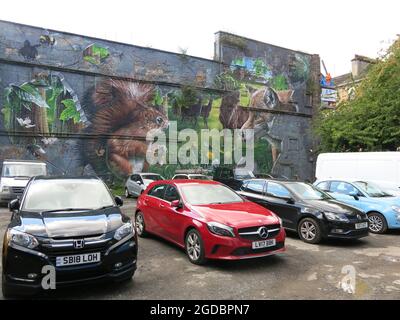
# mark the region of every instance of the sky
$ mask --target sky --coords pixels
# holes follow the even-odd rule
[[[400,0],[337,0],[333,1],[309,0],[173,0],[145,0],[141,1],[125,0],[69,0],[65,1],[49,0],[20,0],[16,1],[2,1],[0,8],[0,19],[62,31],[70,32],[175,52],[187,50],[187,54],[212,59],[213,53],[214,32],[225,31],[276,45],[319,55],[324,61],[329,71],[334,77],[351,71],[351,59],[357,54],[375,57],[393,41],[400,32]]]

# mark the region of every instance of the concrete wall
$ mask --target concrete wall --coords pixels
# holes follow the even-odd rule
[[[56,31],[0,21],[0,160],[7,158],[43,159],[54,165],[53,173],[66,172],[70,174],[94,173],[108,178],[123,177],[133,171],[148,170],[160,172],[170,177],[178,167],[170,165],[148,167],[143,159],[148,145],[142,140],[150,129],[165,130],[169,121],[178,120],[178,129],[191,127],[198,131],[204,128],[226,128],[257,127],[261,119],[265,126],[258,128],[260,138],[256,148],[256,163],[260,172],[272,171],[278,174],[311,178],[313,174],[307,151],[312,143],[309,129],[315,104],[308,90],[314,80],[316,57],[279,48],[238,37],[243,42],[227,45],[217,33],[215,61]],[[279,98],[279,104],[269,105],[271,112],[255,112],[252,108],[266,107],[258,104],[262,90]],[[239,67],[241,57],[259,58],[255,61],[243,60],[247,67],[251,66],[250,76]],[[223,117],[227,112],[231,114],[241,113],[235,124],[228,121]],[[211,108],[204,121],[199,110],[206,110],[207,105]],[[230,97],[239,91],[239,101],[233,103]],[[297,164],[293,161],[296,157],[302,160]],[[268,94],[264,93],[261,100],[265,101]]]

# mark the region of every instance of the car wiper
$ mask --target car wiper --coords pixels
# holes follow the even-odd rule
[[[94,210],[90,208],[67,208],[65,209],[59,209],[43,211],[40,213],[53,213],[58,212],[81,211],[85,211]]]

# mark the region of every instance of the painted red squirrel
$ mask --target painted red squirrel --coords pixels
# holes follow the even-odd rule
[[[147,133],[152,129],[165,130],[168,126],[168,118],[166,112],[162,106],[153,106],[155,89],[152,85],[120,80],[106,79],[97,84],[94,88],[87,93],[83,106],[90,123],[85,130],[86,134],[94,135],[93,139],[85,139],[83,143],[86,160],[92,167],[96,173],[107,172],[108,168],[124,176],[147,169],[146,154],[149,144],[146,140]],[[101,135],[102,138],[94,138]]]

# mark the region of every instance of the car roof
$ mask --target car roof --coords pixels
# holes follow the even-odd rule
[[[139,175],[156,175],[161,176],[161,174],[157,173],[146,172],[143,172],[139,173],[133,173],[132,175],[138,174]]]
[[[99,177],[95,176],[36,176],[32,179],[37,180],[97,180],[101,181],[101,179]]]
[[[282,183],[307,183],[303,181],[291,180],[290,180],[275,178],[250,178],[252,179],[248,179],[244,180],[244,183],[250,181],[268,181]]]
[[[165,180],[154,182],[152,183],[155,184],[159,184],[168,183],[178,185],[197,184],[205,184],[222,185],[219,182],[211,180],[202,180],[190,179],[192,180],[186,179],[177,179],[175,180]]]

